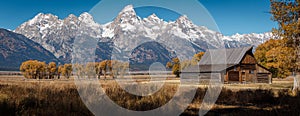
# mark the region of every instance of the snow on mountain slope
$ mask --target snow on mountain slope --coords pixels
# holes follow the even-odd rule
[[[72,50],[72,45],[76,36],[77,36],[78,29],[82,29],[80,31],[84,32],[88,32],[91,37],[97,38],[101,33],[100,25],[94,22],[93,18],[90,14],[86,13],[81,14],[79,17],[75,17],[77,16],[71,14],[66,18],[62,20],[63,19],[58,19],[58,17],[51,14],[44,14],[40,13],[31,20],[28,21],[23,24],[16,29],[15,32],[18,33],[22,34],[34,41],[40,44],[45,48],[54,54],[55,56],[63,61],[70,62],[70,53]]]
[[[266,32],[268,33],[262,33],[258,34],[254,33],[248,34],[236,34],[229,37],[227,36],[223,37],[225,38],[227,37],[232,39],[233,40],[237,41],[241,43],[246,43],[251,45],[258,46],[260,44],[265,42],[271,38],[272,38],[272,33],[270,32]]]
[[[225,46],[229,48],[253,45],[256,46],[266,41],[272,37],[271,33],[255,34],[246,34],[242,35],[238,34],[231,36],[225,36],[218,32],[212,31],[205,27],[196,25],[186,16],[182,16],[175,21],[171,22],[167,22],[153,14],[146,18],[142,19],[136,14],[132,5],[128,5],[123,9],[113,21],[106,24],[101,25],[95,22],[90,14],[84,13],[77,17],[71,14],[66,19],[58,19],[58,17],[51,14],[39,14],[29,21],[24,23],[15,30],[16,33],[22,34],[34,41],[40,44],[45,48],[50,51],[58,58],[69,63],[71,61],[70,54],[72,51],[72,47],[75,37],[83,34],[88,35],[92,38],[98,38],[102,42],[108,42],[110,47],[113,47],[119,51],[123,51],[128,55],[136,46],[144,43],[154,41],[163,42],[169,45],[164,45],[170,52],[173,49],[192,54],[194,54],[184,50],[189,49],[185,45],[191,44],[197,51],[203,51],[212,48],[221,48]]]

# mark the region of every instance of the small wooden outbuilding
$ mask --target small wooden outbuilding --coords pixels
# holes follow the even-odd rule
[[[213,75],[219,75],[220,79],[226,83],[272,83],[272,73],[266,68],[258,63],[253,54],[253,46],[249,46],[251,47],[236,48],[228,49],[208,49],[202,58],[199,63],[200,75],[201,78],[212,78]]]

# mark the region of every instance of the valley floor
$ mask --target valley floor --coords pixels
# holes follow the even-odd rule
[[[81,100],[77,91],[77,87],[74,83],[74,79],[48,80],[34,80],[26,79],[21,76],[0,76],[0,115],[29,115],[27,114],[44,115],[94,115],[86,107]],[[224,85],[216,103],[213,107],[207,114],[208,115],[268,115],[300,115],[300,94],[292,92],[293,80],[286,79],[288,80],[274,80],[273,84],[228,84]],[[154,109],[166,104],[174,95],[180,83],[180,79],[168,78],[162,90],[149,97],[137,97],[125,92],[118,86],[116,82],[111,79],[99,81],[102,85],[106,94],[117,104],[130,110],[143,111]],[[201,104],[206,91],[207,91],[207,86],[203,85],[193,85],[198,87],[194,100],[185,111],[182,115],[198,115],[199,108]]]

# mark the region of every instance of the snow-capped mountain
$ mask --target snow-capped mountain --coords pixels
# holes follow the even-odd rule
[[[225,36],[218,32],[212,31],[205,27],[196,25],[186,16],[182,16],[175,21],[171,22],[167,22],[161,19],[154,14],[153,14],[148,17],[143,19],[138,16],[137,15],[132,5],[129,5],[125,7],[113,21],[102,25],[96,23],[91,15],[87,13],[83,13],[78,17],[71,15],[64,19],[58,19],[58,17],[50,14],[39,14],[31,20],[23,24],[16,29],[14,32],[22,34],[36,42],[39,43],[48,50],[52,52],[56,57],[66,62],[70,62],[70,54],[72,51],[72,46],[75,38],[82,34],[88,35],[92,38],[98,38],[102,43],[97,47],[105,46],[106,49],[102,48],[100,51],[107,53],[107,48],[114,48],[124,54],[121,55],[129,55],[137,46],[147,42],[156,41],[164,44],[163,46],[167,48],[169,52],[180,51],[192,56],[195,52],[191,52],[186,45],[191,45],[197,51],[203,51],[210,48],[215,48],[230,47],[236,47],[252,45],[256,46],[272,37],[270,33],[260,34],[249,34],[241,35],[237,34],[232,36]]]
[[[81,14],[79,17],[75,17],[77,16],[71,14],[66,18],[62,20],[57,18],[59,17],[49,14],[44,14],[40,13],[32,19],[18,27],[14,32],[22,34],[34,41],[40,44],[45,48],[54,54],[55,56],[63,61],[70,62],[70,54],[72,50],[72,45],[76,36],[78,36],[78,32],[79,28],[82,32],[89,32],[89,35],[93,37],[97,38],[101,33],[100,25],[94,22],[93,18],[90,14],[86,13]]]
[[[257,46],[265,42],[271,38],[272,38],[272,33],[270,32],[266,32],[268,33],[264,33],[256,34],[258,33],[244,34],[238,34],[238,33],[234,35],[230,36],[224,36],[223,39],[225,41],[236,41],[240,44],[246,44],[250,45]],[[233,46],[231,47],[235,47],[237,46]],[[230,47],[232,46],[227,46]]]

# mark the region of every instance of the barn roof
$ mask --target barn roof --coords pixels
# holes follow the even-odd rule
[[[251,46],[249,47],[238,48],[224,49],[211,49],[207,50],[203,57],[201,59],[199,63],[201,65],[221,64],[239,64],[244,56],[248,51],[252,50],[253,47]]]
[[[200,72],[207,72],[222,71],[235,65],[239,64],[245,55],[248,51],[252,51],[253,47],[254,46],[250,46],[250,47],[237,48],[225,49],[211,49],[207,50],[203,57],[201,59],[199,63],[200,67]]]

